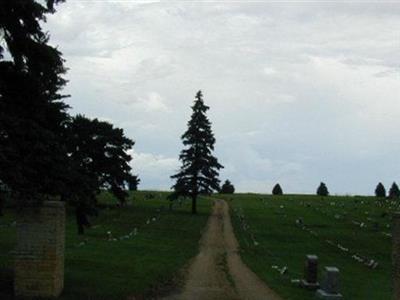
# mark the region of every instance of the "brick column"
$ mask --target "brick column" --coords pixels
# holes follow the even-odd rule
[[[392,263],[393,269],[392,273],[393,295],[393,299],[396,300],[400,300],[400,213],[395,213],[393,214],[392,235],[393,244],[392,249]]]
[[[46,201],[40,208],[22,212],[17,218],[17,244],[15,262],[15,275],[14,288],[16,297],[32,297],[55,298],[61,294],[64,283],[64,259],[65,237],[65,206],[63,202],[55,201]]]

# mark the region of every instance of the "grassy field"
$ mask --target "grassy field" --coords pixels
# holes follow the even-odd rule
[[[198,203],[199,214],[195,216],[190,215],[190,202],[183,202],[181,206],[177,205],[172,212],[168,210],[167,194],[158,192],[135,192],[130,199],[131,205],[123,208],[113,207],[102,209],[98,217],[91,219],[93,227],[83,236],[78,236],[74,216],[72,212],[67,216],[66,235],[65,289],[61,299],[123,299],[127,296],[146,296],[162,293],[170,288],[171,280],[175,278],[179,271],[198,252],[198,242],[207,220],[211,206],[211,200],[201,199]],[[5,216],[0,218],[0,298],[4,299],[6,294],[10,292],[12,286],[10,269],[12,269],[12,252],[15,244],[15,214],[7,209]],[[101,195],[99,202],[109,204],[116,202],[106,193]]]
[[[391,213],[398,208],[398,202],[384,200],[378,201],[373,197],[329,197],[323,198],[315,196],[272,196],[247,194],[245,195],[220,196],[230,203],[233,226],[241,247],[241,255],[245,263],[285,299],[313,299],[314,293],[298,287],[297,279],[302,279],[305,258],[305,254],[316,254],[319,258],[320,278],[323,266],[337,266],[340,270],[341,291],[345,299],[380,300],[391,299]],[[367,267],[372,259],[378,263],[377,268]],[[365,260],[365,262],[357,261],[354,255]],[[287,267],[287,273],[282,275],[280,271]]]

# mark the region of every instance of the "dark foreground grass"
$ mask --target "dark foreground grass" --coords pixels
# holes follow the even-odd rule
[[[235,232],[241,247],[241,255],[246,264],[285,299],[301,300],[314,299],[314,293],[300,288],[293,280],[302,278],[305,258],[306,254],[318,254],[320,265],[320,276],[323,266],[337,266],[340,270],[341,290],[345,299],[376,300],[391,299],[391,239],[390,235],[391,213],[398,208],[398,203],[384,200],[378,201],[373,197],[330,197],[322,198],[314,196],[276,196],[254,195],[236,195],[232,196],[221,196],[230,202],[231,211]],[[373,259],[380,264],[374,269],[370,268],[352,258],[353,253],[361,257]],[[287,274],[281,275],[279,271],[284,267],[288,268]],[[296,220],[302,219],[304,225],[296,224]],[[344,248],[348,248],[348,251],[341,250],[338,245]]]
[[[198,242],[209,215],[211,201],[204,199],[198,202],[199,215],[195,216],[190,215],[190,206],[189,202],[183,202],[182,206],[176,205],[173,211],[169,211],[165,193],[155,192],[135,192],[132,196],[132,205],[122,208],[110,206],[101,210],[99,216],[91,219],[93,227],[87,231],[84,236],[78,236],[74,217],[71,211],[67,216],[66,235],[65,287],[61,300],[80,299],[126,299],[127,296],[150,297],[155,294],[162,293],[169,289],[172,281],[176,279],[177,272],[198,252]],[[10,276],[12,268],[12,251],[15,245],[15,227],[13,223],[15,218],[13,212],[7,211],[6,216],[0,218],[0,281],[0,297],[2,290],[10,290],[11,285]],[[109,204],[115,203],[109,194],[102,194],[100,203]]]

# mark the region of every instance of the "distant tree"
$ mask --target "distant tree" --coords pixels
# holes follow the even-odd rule
[[[127,152],[133,147],[134,142],[125,136],[122,129],[115,128],[112,124],[95,119],[91,120],[81,115],[76,115],[68,124],[66,137],[70,162],[69,169],[69,186],[72,186],[64,195],[72,204],[76,206],[76,214],[79,232],[83,234],[83,227],[88,225],[87,216],[93,208],[96,203],[96,195],[104,188],[109,189],[119,201],[123,205],[128,194],[125,190],[125,183],[133,178],[130,172],[131,168],[129,164],[131,157]]]
[[[384,186],[381,182],[379,182],[375,190],[375,193],[376,197],[386,197],[386,190]]]
[[[224,184],[221,186],[220,193],[225,194],[233,194],[235,191],[234,185],[228,180],[226,180]]]
[[[328,188],[327,187],[325,183],[321,182],[317,190],[317,195],[322,196],[328,196],[329,194]]]
[[[62,77],[66,71],[61,53],[56,48],[48,45],[49,35],[42,30],[40,23],[46,20],[46,14],[54,12],[54,4],[62,1],[53,0],[41,1],[27,0],[21,1],[5,0],[0,3],[0,180],[9,187],[19,206],[39,205],[42,200],[49,196],[56,196],[66,189],[65,182],[65,171],[68,165],[68,161],[63,141],[61,137],[64,130],[64,125],[68,118],[66,111],[67,107],[60,92],[66,82]]]
[[[131,175],[129,179],[127,180],[128,188],[129,191],[137,191],[139,183],[140,183],[140,180],[138,176],[136,175]]]
[[[398,186],[394,181],[389,191],[389,197],[392,198],[399,198],[400,196],[400,191]]]
[[[181,151],[180,158],[182,165],[179,172],[170,178],[177,180],[173,187],[174,191],[170,198],[176,198],[180,196],[186,196],[192,198],[192,215],[197,213],[196,203],[198,195],[203,194],[209,194],[214,191],[218,191],[220,180],[218,179],[219,171],[223,166],[219,164],[217,158],[211,154],[214,149],[215,139],[211,128],[211,124],[206,115],[206,111],[210,108],[204,104],[202,92],[200,90],[196,95],[194,104],[192,107],[193,112],[189,122],[187,131],[181,136],[184,146],[188,147]]]
[[[278,182],[273,188],[272,193],[274,195],[282,195],[283,193],[283,191],[280,185],[279,184]]]

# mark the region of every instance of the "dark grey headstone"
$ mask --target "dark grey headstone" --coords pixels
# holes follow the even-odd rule
[[[344,298],[342,296],[339,292],[339,269],[335,267],[325,267],[324,269],[324,273],[323,280],[321,286],[321,288],[317,290],[316,294],[317,298],[322,299],[340,299]]]
[[[318,278],[318,257],[315,255],[307,255],[306,258],[304,270],[304,278],[301,282],[301,285],[306,288],[311,289],[316,289],[319,287]]]

